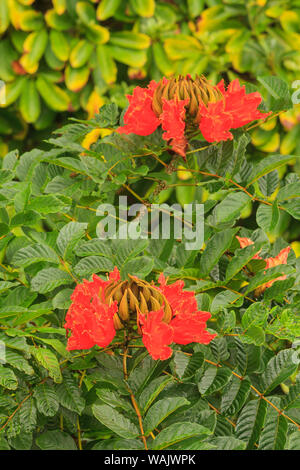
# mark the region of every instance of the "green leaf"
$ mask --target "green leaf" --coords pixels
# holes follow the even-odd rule
[[[20,248],[14,256],[12,261],[16,266],[25,267],[29,266],[34,263],[42,261],[50,262],[58,264],[59,263],[59,259],[55,251],[48,246],[36,244],[32,246],[28,246],[25,248]]]
[[[279,220],[279,210],[277,205],[277,201],[273,201],[275,202],[271,206],[263,204],[260,204],[257,211],[256,216],[257,224],[266,232],[272,232],[275,228],[276,227]]]
[[[272,407],[269,404],[268,407],[266,421],[264,427],[260,436],[258,448],[261,450],[283,450],[285,446],[287,434],[288,427],[288,423],[285,417],[280,414]],[[277,397],[272,399],[272,401],[276,406],[279,405],[280,399]]]
[[[32,353],[35,358],[44,368],[48,370],[49,374],[49,376],[53,378],[53,379],[56,383],[60,383],[62,381],[62,377],[58,360],[56,356],[53,352],[48,349],[32,347],[31,350]]]
[[[152,444],[151,448],[155,450],[161,450],[169,447],[174,444],[196,436],[198,440],[202,440],[212,433],[212,431],[205,427],[196,423],[184,422],[175,423],[162,430],[156,437]]]
[[[3,366],[0,363],[0,386],[12,390],[16,390],[18,386],[18,382],[17,378],[12,370]]]
[[[196,352],[191,357],[187,356],[180,351],[176,351],[174,355],[174,360],[177,376],[182,380],[187,379],[188,381],[203,364],[204,356],[202,352]]]
[[[259,252],[261,245],[260,243],[256,243],[256,244],[245,247],[246,248],[236,250],[235,255],[231,260],[227,267],[226,274],[226,281],[228,281],[234,277],[244,266],[248,264],[255,255]]]
[[[96,239],[91,239],[93,240],[83,241],[77,244],[74,250],[77,256],[78,256],[82,257],[96,255],[94,256],[101,256],[109,258],[109,257],[113,256],[113,251],[108,241],[104,241]]]
[[[260,161],[254,168],[250,178],[249,177],[250,181],[247,185],[247,187],[251,186],[256,180],[269,173],[275,169],[280,167],[284,165],[293,159],[298,157],[287,155],[283,155],[277,154],[275,155],[267,156]]]
[[[138,365],[140,366],[136,367],[131,371],[128,382],[133,391],[135,391],[138,396],[149,383],[152,379],[159,375],[160,372],[165,368],[169,361],[170,360],[164,361],[156,361],[152,359],[149,355],[146,355]]]
[[[291,273],[293,270],[290,266],[284,265],[280,265],[270,268],[265,272],[264,271],[260,271],[253,277],[249,283],[245,292],[245,296],[246,295],[269,281],[276,279],[282,276],[282,275]]]
[[[16,352],[9,349],[8,348],[5,352],[5,362],[10,365],[16,369],[21,371],[29,375],[33,375],[34,374],[34,370],[33,369],[25,358],[20,354]]]
[[[41,106],[40,97],[35,84],[34,80],[29,80],[26,84],[21,93],[20,102],[20,109],[22,116],[27,123],[32,123],[36,122],[41,112]]]
[[[64,376],[63,381],[60,385],[57,386],[56,391],[60,404],[66,408],[80,415],[85,407],[85,399],[81,396],[81,391],[75,381],[72,376]]]
[[[282,203],[282,207],[284,207],[284,210],[294,217],[295,219],[300,220],[300,198],[296,198],[290,201]]]
[[[211,439],[210,440],[210,444],[211,444],[217,448],[217,450],[245,450],[246,446],[245,442],[242,441],[231,436],[218,436],[220,437],[215,437]]]
[[[71,303],[71,301],[70,297],[73,292],[73,289],[65,288],[67,289],[63,289],[53,298],[52,302],[54,310],[55,309],[68,309]]]
[[[244,192],[239,191],[228,194],[214,209],[213,212],[213,220],[215,225],[231,222],[235,220],[240,217],[241,213],[244,208],[248,203],[250,201],[250,197]]]
[[[42,450],[77,450],[77,448],[74,439],[70,435],[65,432],[57,430],[47,431],[36,438],[36,443],[38,447]]]
[[[28,205],[28,209],[35,211],[42,214],[52,214],[50,213],[56,214],[61,211],[69,205],[70,205],[71,201],[70,199],[61,197],[57,197],[53,195],[42,195],[44,196],[39,196],[31,200]]]
[[[252,325],[239,337],[243,343],[254,344],[258,346],[262,346],[264,344],[265,340],[265,333],[262,327],[256,326],[257,325]]]
[[[182,397],[171,397],[169,398],[165,398],[154,403],[148,411],[145,417],[144,422],[144,432],[146,436],[149,435],[151,431],[157,427],[161,422],[178,409],[183,406],[189,405],[190,403],[186,398]]]
[[[294,433],[289,434],[285,448],[285,449],[290,450],[300,450],[300,435],[299,431],[292,432]]]
[[[237,348],[236,357],[237,365],[238,363],[238,368],[242,376],[244,376],[249,373],[257,371],[260,369],[261,354],[261,350],[259,347],[250,344],[248,345],[241,341],[240,337],[235,337],[235,343]]]
[[[36,401],[38,411],[46,416],[54,416],[57,412],[59,408],[59,403],[57,395],[53,387],[47,383],[42,383],[44,384],[37,385],[34,390],[34,397]]]
[[[10,224],[10,227],[13,228],[21,226],[32,226],[36,225],[39,221],[41,217],[38,213],[30,210],[19,213],[12,217]]]
[[[35,402],[33,398],[29,397],[22,405],[18,412],[19,417],[21,426],[24,433],[29,433],[33,432],[34,429],[36,429],[37,423],[37,411],[35,406]]]
[[[128,261],[136,257],[140,254],[147,248],[149,241],[145,239],[140,239],[136,240],[118,240],[117,242],[113,240],[112,247],[116,254],[116,263],[120,268]]]
[[[114,59],[130,67],[143,67],[147,60],[147,55],[145,50],[137,50],[116,46],[110,45],[106,48],[109,48],[109,52]]]
[[[269,197],[274,193],[277,188],[279,184],[279,177],[278,172],[279,171],[275,170],[271,172],[262,177],[258,180],[259,187],[261,191],[265,196]]]
[[[262,379],[263,392],[261,392],[265,394],[270,392],[276,388],[279,384],[285,381],[288,377],[294,373],[297,368],[297,364],[293,363],[291,359],[292,354],[294,350],[288,349],[282,349],[275,357],[271,358],[266,367],[266,369],[262,376],[261,381]]]
[[[45,293],[49,292],[62,285],[71,284],[73,283],[73,281],[69,274],[59,269],[55,268],[46,268],[39,271],[37,275],[33,278],[31,282],[31,286],[32,290],[41,293]]]
[[[0,450],[10,450],[10,447],[7,441],[4,436],[0,435]]]
[[[97,11],[97,19],[100,21],[104,21],[114,15],[117,10],[120,6],[121,0],[102,0],[99,5]]]
[[[44,338],[34,335],[33,336],[36,340],[49,345],[53,347],[60,355],[68,359],[72,356],[71,355],[69,351],[66,348],[65,344],[63,344],[60,340],[53,338]]]
[[[102,405],[92,404],[92,410],[94,415],[99,421],[118,435],[124,438],[135,438],[140,434],[138,427],[132,423],[129,419],[125,418],[125,417],[110,406],[106,405]]]
[[[200,264],[200,269],[202,276],[208,275],[213,268],[217,263],[222,255],[230,246],[232,242],[234,235],[238,232],[238,227],[233,229],[227,229],[217,233],[213,235],[208,242],[206,247],[201,257]]]
[[[256,302],[252,304],[251,304],[243,314],[241,321],[242,326],[246,332],[251,326],[260,326],[264,325],[265,322],[268,315],[268,311],[265,306],[261,303],[260,302]]]
[[[115,407],[124,409],[127,413],[133,411],[132,406],[128,401],[120,396],[118,391],[114,391],[107,388],[105,388],[99,387],[101,388],[97,388],[96,392],[98,397],[106,404],[111,406],[115,408]]]
[[[245,403],[247,399],[250,392],[250,388],[251,384],[250,380],[246,377],[242,380],[235,376],[234,375],[226,386],[222,393],[221,406],[221,413],[224,413],[225,415],[234,416],[242,407]]]
[[[205,371],[198,384],[198,388],[201,395],[206,396],[210,395],[223,388],[229,381],[232,375],[230,369],[226,367],[222,367],[212,366],[209,365]]]
[[[247,449],[253,449],[255,444],[258,440],[262,429],[264,424],[267,408],[267,404],[264,400],[256,399],[257,400],[252,400],[247,403],[242,410],[237,420],[235,432],[238,439],[245,441],[247,445]]]
[[[268,92],[267,99],[267,107],[273,111],[277,111],[286,110],[293,106],[290,93],[288,84],[277,76],[258,76],[257,79],[263,86]]]
[[[63,259],[67,259],[70,255],[75,246],[78,242],[85,234],[87,227],[87,223],[71,222],[65,225],[64,225],[59,234],[57,238],[57,242],[56,242]]]
[[[280,189],[277,194],[277,200],[279,201],[283,201],[295,198],[300,197],[300,183],[296,181],[296,183],[287,184],[281,188]]]
[[[224,361],[228,359],[230,355],[230,353],[228,350],[226,338],[220,336],[213,339],[210,343],[210,347],[216,360],[218,363],[222,361]]]
[[[284,410],[292,408],[299,408],[300,406],[300,376],[298,376],[294,385],[290,386],[289,391],[289,392],[281,401],[281,409]]]
[[[102,272],[111,272],[114,268],[114,263],[107,258],[98,256],[87,256],[78,262],[74,267],[74,271],[76,275],[87,278],[88,277],[95,273]]]
[[[214,298],[211,305],[210,310],[213,313],[218,313],[219,311],[223,311],[224,308],[234,306],[238,307],[239,306],[243,303],[243,295],[238,293],[233,292],[229,290],[223,292],[219,292]]]
[[[133,274],[138,277],[140,278],[144,278],[152,271],[154,264],[154,259],[147,256],[141,256],[134,259],[132,259],[125,263],[125,264],[121,269],[121,274],[122,278],[124,278],[129,274]]]
[[[117,105],[114,103],[109,103],[102,106],[98,115],[95,116],[95,118],[100,127],[105,128],[113,126],[117,124],[119,113]]]
[[[151,405],[158,396],[171,381],[172,383],[172,378],[167,376],[161,376],[163,377],[158,377],[150,382],[150,383],[143,391],[140,395],[139,399],[139,403],[140,407],[143,411],[143,414],[145,414]]]

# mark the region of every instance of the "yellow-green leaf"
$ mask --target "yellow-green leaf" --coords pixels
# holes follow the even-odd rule
[[[70,51],[70,46],[65,34],[59,31],[51,30],[50,35],[50,41],[52,50],[56,57],[61,61],[67,61],[69,57]]]
[[[151,17],[154,15],[155,7],[155,0],[130,0],[130,4],[135,12],[140,16],[145,17]]]
[[[99,5],[96,12],[97,18],[99,21],[103,21],[113,16],[117,10],[121,3],[121,0],[102,0]]]
[[[147,49],[150,45],[150,37],[145,34],[132,32],[133,31],[122,31],[116,32],[111,34],[110,39],[110,43],[117,46],[134,49],[139,50]]]
[[[81,67],[86,64],[86,63],[89,59],[93,50],[93,46],[90,42],[83,39],[83,40],[79,41],[76,45],[72,50],[70,56],[70,63],[73,68],[77,68]]]
[[[90,24],[87,29],[86,31],[87,37],[91,42],[98,44],[103,44],[109,41],[110,35],[109,31],[108,29],[97,24]]]
[[[70,99],[66,92],[62,89],[45,78],[41,76],[39,76],[36,83],[37,88],[40,94],[48,106],[55,111],[68,111],[70,104]]]
[[[121,48],[123,47],[116,46],[110,45],[112,46],[108,46],[111,54],[113,58],[120,62],[135,68],[138,67],[142,67],[146,62],[147,58],[146,51],[139,51],[131,49]]]
[[[3,34],[7,29],[9,25],[10,21],[9,16],[9,12],[7,0],[2,0],[0,3],[0,34]]]
[[[65,82],[68,89],[74,92],[77,92],[81,90],[86,84],[88,82],[90,71],[88,67],[83,67],[75,69],[70,66],[66,66],[65,77]]]
[[[38,119],[41,110],[41,106],[39,94],[36,88],[35,82],[33,80],[29,80],[29,81],[23,89],[20,100],[20,110],[22,115],[24,119],[27,123],[34,123]]]

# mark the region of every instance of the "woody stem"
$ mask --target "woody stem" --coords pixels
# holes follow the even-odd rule
[[[131,401],[137,416],[141,433],[141,438],[143,442],[146,451],[147,450],[148,450],[146,439],[143,428],[142,417],[139,408],[138,404],[131,389],[127,383],[128,377],[127,365],[128,345],[128,340],[129,340],[126,336],[124,339],[123,361],[123,368],[124,378],[126,382],[127,387],[130,394]]]

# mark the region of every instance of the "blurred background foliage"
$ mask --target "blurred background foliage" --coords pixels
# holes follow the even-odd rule
[[[163,1],[153,0],[0,0],[0,79],[6,83],[6,104],[0,107],[0,155],[4,156],[9,150],[17,148],[22,151],[47,145],[44,141],[54,129],[64,124],[69,117],[92,118],[103,104],[114,101],[121,109],[127,106],[126,95],[137,85],[144,86],[149,80],[177,74],[204,74],[215,84],[223,77],[226,82],[237,77],[243,82],[257,84],[257,76],[276,75],[292,85],[299,76],[300,68],[300,0],[167,0]],[[300,155],[300,104],[291,109],[252,130],[250,152],[252,158],[261,158],[272,153]],[[176,189],[170,188],[161,192],[161,201],[175,199],[183,204],[193,201],[200,189],[188,184],[191,174],[181,169],[174,177]],[[275,199],[281,180],[291,173],[300,175],[300,169],[296,164],[273,171],[265,186],[258,188],[265,198]],[[291,225],[288,214],[284,214],[270,235],[270,242],[283,235],[294,244],[294,249],[299,253],[299,223]],[[218,198],[218,194],[201,189],[200,199]],[[90,136],[85,144],[89,147],[101,135],[100,131]],[[243,213],[243,218],[251,218],[253,211],[252,202]]]

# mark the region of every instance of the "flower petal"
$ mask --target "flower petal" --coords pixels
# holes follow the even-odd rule
[[[165,360],[169,358],[172,354],[172,349],[168,345],[172,343],[173,339],[173,329],[166,323],[162,321],[164,314],[164,307],[156,311],[152,311],[147,314],[147,316],[142,314],[139,315],[139,320],[142,326],[142,339],[145,346],[152,358],[156,360]]]
[[[116,333],[114,328],[113,317],[117,310],[117,302],[113,303],[109,306],[103,302],[104,299],[103,294],[105,288],[110,281],[104,281],[95,274],[92,281],[84,280],[82,284],[77,285],[71,297],[72,303],[67,313],[65,328],[71,331],[71,335],[68,339],[67,350],[80,349],[88,349],[92,347],[96,344],[101,347],[106,347],[112,340]],[[101,299],[98,295],[102,295]]]
[[[199,127],[201,131],[204,138],[209,142],[215,142],[224,141],[230,139],[231,141],[233,137],[229,130],[232,126],[233,120],[231,114],[225,111],[225,100],[221,100],[216,102],[209,102],[207,108],[202,102],[199,106],[200,122]]]
[[[254,242],[250,239],[246,237],[242,237],[236,236],[237,240],[239,241],[241,249],[254,244]],[[262,259],[258,254],[261,250],[258,253],[253,256],[253,259]]]
[[[194,292],[190,291],[183,291],[184,283],[181,279],[172,284],[168,285],[166,283],[166,279],[162,273],[159,278],[160,287],[158,288],[166,298],[171,307],[174,316],[178,313],[189,312],[193,312],[197,311],[197,301]]]
[[[185,150],[187,145],[187,141],[184,135],[185,127],[185,121],[184,121],[186,112],[185,107],[189,103],[189,99],[181,100],[176,99],[170,100],[163,99],[163,110],[160,116],[160,120],[162,124],[162,130],[167,131],[163,133],[163,139],[170,142],[172,149],[177,153],[185,158]]]
[[[197,311],[192,313],[185,312],[177,315],[173,318],[170,324],[172,326],[174,334],[173,339],[174,342],[180,344],[188,344],[194,342],[205,344],[209,344],[212,339],[217,335],[209,333],[206,329],[206,322],[212,315],[208,312]]]
[[[292,247],[288,246],[280,251],[280,253],[275,257],[270,257],[265,260],[266,262],[266,269],[267,269],[284,264],[287,264],[287,260],[289,252],[290,252],[291,248]],[[257,288],[255,292],[257,296],[261,295],[265,290],[273,285],[275,281],[281,280],[285,280],[286,279],[286,275],[282,275],[277,278],[274,279],[269,281]]]
[[[117,132],[127,134],[134,133],[138,135],[145,136],[152,134],[156,129],[160,123],[152,108],[152,104],[153,94],[158,84],[152,80],[146,89],[138,86],[133,90],[133,96],[127,95],[129,102],[129,106],[124,116],[124,126],[118,128]]]
[[[291,248],[290,246],[287,247],[281,250],[277,256],[272,258],[272,257],[266,259],[266,268],[269,269],[269,268],[284,264],[287,264],[287,260],[289,252],[290,252]]]
[[[225,93],[225,111],[230,113],[233,119],[232,128],[238,128],[252,121],[259,119],[264,119],[272,113],[263,113],[257,109],[262,100],[260,93],[254,92],[246,94],[245,85],[240,86],[238,79],[234,79],[229,85]]]

